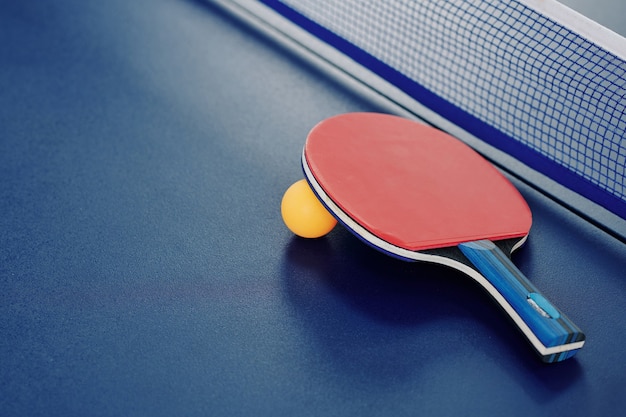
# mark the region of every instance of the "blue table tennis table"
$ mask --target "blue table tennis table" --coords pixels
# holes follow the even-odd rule
[[[623,238],[595,225],[516,176],[510,177],[530,204],[534,221],[528,242],[514,256],[515,264],[587,333],[587,345],[573,358],[557,364],[543,364],[515,327],[479,287],[460,273],[439,266],[399,261],[376,252],[339,226],[323,239],[307,240],[294,237],[282,223],[279,207],[284,189],[303,176],[299,161],[306,134],[317,122],[336,114],[354,111],[391,111],[384,102],[335,76],[210,2],[187,0],[9,2],[0,2],[0,403],[0,416],[227,416],[276,415],[303,416],[406,415],[617,416],[626,408],[626,248]]]

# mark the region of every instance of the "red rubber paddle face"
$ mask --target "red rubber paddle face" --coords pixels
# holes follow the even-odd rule
[[[326,195],[348,216],[372,234],[391,244],[413,251],[453,246],[463,242],[485,239],[494,240],[525,237],[531,228],[531,213],[525,201],[515,187],[486,160],[462,142],[434,128],[395,116],[372,113],[350,113],[326,119],[310,132],[305,145],[304,160],[311,173]]]

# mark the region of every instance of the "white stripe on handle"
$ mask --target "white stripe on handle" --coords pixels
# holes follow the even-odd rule
[[[566,349],[555,354],[541,355],[544,362],[558,362],[574,356],[578,349],[582,347],[585,337],[582,331],[570,320],[544,297],[539,293],[537,289],[495,244],[487,240],[478,241],[459,244],[458,247],[467,258],[506,300],[544,346],[551,348],[562,346]],[[577,346],[573,349],[569,349],[566,345]]]

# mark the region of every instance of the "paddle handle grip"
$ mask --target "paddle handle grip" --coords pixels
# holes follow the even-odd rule
[[[584,343],[585,337],[582,331],[557,308],[549,302],[500,249],[493,242],[486,240],[458,244],[461,251],[476,268],[495,288],[513,310],[507,311],[540,355],[544,362],[558,362],[574,356]]]

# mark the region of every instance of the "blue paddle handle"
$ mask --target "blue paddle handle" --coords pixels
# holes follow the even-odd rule
[[[532,336],[526,334],[528,330],[520,327],[536,348],[545,362],[558,362],[573,356],[582,346],[586,337],[579,328],[544,297],[539,293],[537,289],[495,244],[487,240],[481,240],[457,245],[461,251],[476,268],[496,289],[504,298],[543,346],[538,346],[536,340],[533,344]]]

